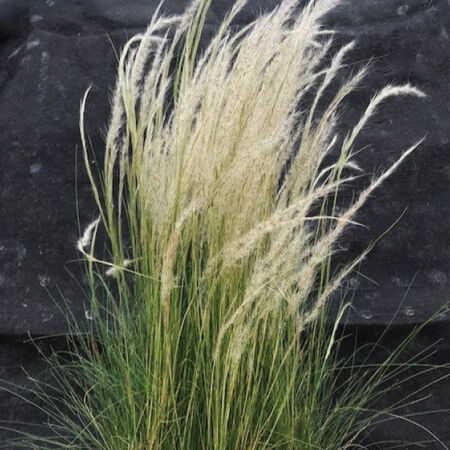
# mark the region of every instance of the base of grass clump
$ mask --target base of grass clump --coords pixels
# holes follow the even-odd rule
[[[300,336],[300,352],[296,367],[296,390],[288,392],[295,396],[297,416],[295,438],[284,436],[274,436],[276,444],[255,443],[255,448],[328,449],[392,448],[409,448],[411,444],[422,447],[434,444],[446,450],[446,445],[415,418],[434,411],[418,412],[417,403],[427,398],[423,394],[434,384],[449,376],[448,367],[436,366],[429,362],[434,347],[430,346],[419,353],[411,356],[409,346],[434,317],[405,335],[386,357],[381,359],[374,356],[384,344],[383,337],[388,330],[384,330],[375,342],[349,350],[355,337],[347,331],[345,324],[350,303],[339,307],[333,322],[326,306],[318,318]],[[129,429],[134,423],[129,413],[131,393],[135,408],[144,406],[139,402],[139,391],[132,391],[123,380],[129,372],[131,379],[144,379],[143,373],[134,373],[135,363],[131,367],[119,354],[112,358],[113,351],[123,351],[123,343],[113,338],[102,342],[94,326],[89,334],[80,330],[75,322],[71,321],[72,333],[65,351],[60,350],[45,358],[50,369],[45,378],[33,379],[36,388],[23,390],[19,396],[49,416],[47,425],[30,424],[43,430],[39,435],[24,431],[26,427],[14,430],[21,436],[7,443],[15,448],[52,449],[133,449],[166,448],[164,444],[156,443],[149,447],[135,429]],[[395,420],[404,422],[417,429],[422,437],[422,442],[402,440],[399,436],[392,436],[392,440],[380,442],[374,439],[373,431]],[[179,448],[205,448],[201,442],[196,440],[200,436],[193,436],[192,440]],[[408,383],[413,383],[414,387],[401,399],[394,393]],[[402,415],[402,411],[415,404],[416,414]],[[423,375],[429,382],[416,383]],[[5,388],[11,392],[16,386]],[[283,398],[284,390],[277,394]],[[133,363],[138,359],[133,354]]]
[[[326,64],[331,46],[331,32],[321,27],[321,19],[338,1],[318,0],[298,9],[298,2],[285,0],[272,12],[261,16],[238,32],[231,32],[230,24],[246,2],[236,2],[202,53],[198,49],[209,1],[195,0],[181,17],[163,17],[157,12],[145,32],[130,39],[121,53],[102,170],[98,177],[91,169],[84,120],[87,92],[82,102],[80,125],[87,169],[100,217],[86,228],[77,245],[86,261],[94,319],[91,332],[75,346],[71,361],[56,371],[69,415],[52,413],[60,436],[45,444],[60,448],[128,450],[147,449],[333,449],[353,447],[371,419],[360,415],[385,376],[384,365],[372,376],[359,378],[360,391],[345,383],[337,389],[336,329],[326,329],[324,317],[328,300],[366,253],[331,276],[329,260],[337,242],[367,199],[419,144],[412,145],[388,170],[377,177],[339,214],[335,211],[340,187],[355,179],[354,144],[359,132],[385,99],[399,95],[425,96],[411,85],[385,87],[372,98],[364,114],[346,136],[339,138],[339,109],[348,94],[353,91],[368,70],[365,66],[343,82],[327,106],[319,108],[324,93],[335,79],[353,43],[340,48]],[[107,260],[98,258],[98,228],[105,232]],[[329,166],[324,163],[332,153],[337,155]],[[34,448],[45,448],[35,440]]]

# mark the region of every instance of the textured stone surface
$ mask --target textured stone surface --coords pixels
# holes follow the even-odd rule
[[[48,356],[52,348],[60,351],[65,342],[60,339],[54,339],[36,340],[33,344],[26,336],[16,336],[10,337],[2,335],[0,339],[0,436],[1,448],[16,450],[25,448],[13,442],[21,437],[16,430],[42,435],[51,435],[48,425],[48,416],[38,408],[46,406],[38,396],[30,391],[38,386],[31,379],[38,379],[45,383],[49,381],[46,371],[48,371],[45,360],[42,355]]]
[[[18,366],[24,361],[39,367],[38,355],[20,343],[26,332],[42,335],[64,332],[66,327],[61,311],[68,305],[79,320],[85,320],[87,299],[74,245],[78,236],[77,203],[81,227],[96,217],[79,149],[78,114],[80,98],[87,87],[92,84],[86,117],[93,147],[99,160],[102,152],[101,130],[108,118],[108,93],[114,83],[116,61],[114,48],[119,49],[128,37],[144,28],[158,2],[149,0],[0,0],[0,335],[4,337],[0,349],[4,369],[1,376],[19,383],[24,382]],[[357,146],[365,149],[357,159],[368,175],[361,183],[368,182],[371,172],[388,166],[404,149],[426,134],[426,141],[385,185],[374,194],[358,219],[369,227],[350,230],[341,245],[349,250],[341,255],[343,259],[356,255],[385,231],[402,215],[401,220],[376,246],[359,270],[360,274],[349,279],[349,287],[354,289],[354,312],[350,318],[351,323],[363,325],[365,340],[376,334],[376,324],[387,324],[395,314],[394,323],[407,326],[424,321],[449,299],[450,269],[450,4],[447,0],[349,0],[329,15],[328,24],[337,30],[336,43],[343,43],[356,38],[356,48],[348,58],[349,70],[371,60],[372,71],[358,91],[352,94],[343,115],[343,134],[357,118],[375,91],[386,84],[412,82],[428,94],[427,100],[397,99],[385,104],[362,134]],[[447,330],[450,318],[440,315],[428,337],[417,339],[417,350],[425,348],[431,336],[444,339],[436,357],[438,362],[449,362],[450,352]],[[30,423],[32,415],[11,397],[2,394],[3,419],[19,419]],[[446,384],[431,388],[428,408],[450,407]],[[215,0],[207,20],[207,31],[211,30],[231,4],[229,0]],[[251,1],[239,20],[240,24],[248,22],[256,11],[273,7],[278,0]],[[440,416],[445,422],[429,420],[431,427],[450,443],[448,431],[449,416]],[[186,1],[166,0],[165,11],[180,12]]]
[[[403,217],[390,233],[378,243],[361,270],[371,281],[360,277],[356,283],[359,288],[355,296],[355,305],[359,313],[353,320],[364,322],[361,311],[370,311],[373,321],[386,324],[404,296],[404,308],[397,316],[396,322],[422,321],[449,299],[450,236],[448,226],[450,215],[450,119],[450,7],[447,1],[414,1],[410,2],[380,1],[358,1],[339,8],[330,19],[330,23],[336,27],[342,39],[357,39],[357,46],[351,57],[352,62],[367,61],[372,58],[372,70],[363,87],[350,101],[350,118],[366,104],[373,91],[388,83],[412,83],[425,91],[428,97],[424,102],[413,99],[397,99],[386,103],[364,131],[359,142],[359,147],[370,146],[359,156],[359,162],[369,173],[390,163],[404,149],[421,137],[426,136],[425,142],[386,184],[377,191],[362,212],[360,219],[370,230],[356,230],[349,235],[347,245],[353,255],[363,249],[366,243],[377,238],[404,212]]]
[[[388,392],[373,403],[373,410],[377,411],[397,405],[391,416],[382,416],[369,435],[371,442],[379,442],[378,447],[368,445],[367,448],[377,448],[381,450],[394,448],[411,449],[442,450],[450,446],[450,411],[450,386],[448,369],[423,370],[415,368],[390,379],[385,387]],[[342,355],[354,355],[354,364],[381,364],[406,339],[411,331],[411,325],[399,325],[391,327],[368,325],[348,326],[344,332],[352,337],[342,344]],[[405,362],[414,358],[418,362],[417,355],[426,356],[421,364],[438,365],[449,361],[450,349],[450,329],[446,323],[432,324],[422,329],[415,339],[405,348],[399,361]],[[409,445],[401,446],[400,442],[408,442]],[[424,350],[433,347],[433,353]],[[441,442],[436,442],[435,437],[439,438]]]

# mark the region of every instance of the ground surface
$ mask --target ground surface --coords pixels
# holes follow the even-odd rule
[[[22,383],[20,364],[27,364],[35,371],[42,367],[37,352],[21,342],[28,332],[38,336],[62,333],[67,329],[60,310],[68,305],[79,320],[86,320],[87,302],[74,244],[78,236],[77,203],[82,227],[96,216],[79,150],[78,114],[80,98],[89,84],[93,86],[87,110],[90,137],[97,155],[101,158],[102,146],[101,129],[107,122],[109,92],[114,83],[116,62],[114,51],[130,36],[144,28],[156,6],[156,0],[114,0],[0,0],[0,358],[2,362],[1,377]],[[351,230],[343,243],[348,256],[355,255],[381,234],[403,213],[402,219],[388,235],[378,243],[360,270],[362,276],[350,278],[349,284],[355,291],[355,310],[349,321],[364,328],[367,340],[375,335],[378,325],[388,324],[396,311],[395,326],[399,329],[423,322],[449,299],[450,272],[450,4],[447,0],[349,0],[328,17],[328,24],[337,30],[336,42],[358,41],[348,60],[350,67],[372,60],[373,70],[359,91],[352,96],[343,116],[343,132],[353,123],[376,90],[388,83],[414,83],[428,94],[427,100],[401,99],[388,102],[361,135],[358,146],[367,148],[360,154],[359,164],[369,173],[387,166],[406,148],[426,134],[426,141],[369,202],[358,219],[369,228]],[[436,319],[431,336],[444,339],[439,348],[439,362],[450,362],[449,317],[442,315]],[[1,418],[29,421],[32,414],[9,395],[0,395]],[[277,0],[251,1],[236,25],[248,22],[257,10],[270,9]],[[231,2],[225,0],[214,0],[206,31],[211,31]],[[448,385],[435,388],[431,408],[449,408]],[[449,444],[450,415],[434,421]],[[185,2],[166,0],[165,11],[180,11]],[[416,342],[417,349],[424,348],[429,336]],[[397,341],[393,332],[391,345]]]

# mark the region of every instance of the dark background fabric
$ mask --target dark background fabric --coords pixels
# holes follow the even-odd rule
[[[82,227],[95,218],[95,210],[81,156],[78,123],[80,100],[86,88],[93,84],[85,116],[90,137],[99,162],[102,154],[102,133],[108,121],[109,94],[114,84],[116,67],[116,53],[128,38],[145,28],[158,2],[149,0],[0,0],[0,362],[0,377],[21,384],[25,379],[20,365],[35,372],[45,368],[34,346],[23,342],[28,333],[37,336],[52,336],[68,332],[63,313],[68,306],[79,321],[88,321],[88,298],[85,293],[85,281],[75,248],[78,235],[78,215]],[[405,331],[425,321],[449,300],[450,250],[450,2],[442,0],[346,0],[327,17],[326,24],[336,30],[336,46],[356,39],[356,46],[347,59],[349,71],[371,60],[372,70],[359,89],[351,95],[343,112],[342,133],[353,124],[374,93],[388,83],[412,83],[427,92],[427,99],[406,98],[392,99],[384,105],[361,134],[356,147],[365,148],[357,160],[367,174],[365,182],[370,181],[370,174],[387,167],[410,145],[425,135],[427,140],[371,198],[357,219],[368,227],[350,229],[342,242],[344,259],[357,255],[401,217],[395,227],[380,241],[347,285],[354,297],[354,307],[348,319],[351,329],[362,330],[358,335],[361,343],[372,340],[392,321],[386,347],[394,348]],[[440,314],[413,345],[419,352],[432,341],[441,339],[434,360],[439,363],[450,363],[449,325],[450,315]],[[0,391],[0,420],[43,421],[12,395]],[[449,382],[444,381],[430,387],[425,409],[450,409]],[[278,0],[250,0],[234,25],[247,24],[257,13],[275,7]],[[450,416],[448,412],[427,416],[427,424],[450,446]],[[211,32],[232,4],[231,0],[214,0],[206,24],[206,35]],[[388,435],[402,431],[411,438],[411,429],[390,421],[382,430]],[[187,1],[166,0],[163,10],[169,13],[181,12]]]

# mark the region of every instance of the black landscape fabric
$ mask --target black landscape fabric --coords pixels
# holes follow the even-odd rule
[[[83,277],[75,247],[78,236],[77,206],[81,224],[85,225],[95,219],[95,209],[81,155],[78,125],[80,100],[86,88],[93,84],[85,116],[92,144],[100,162],[102,153],[102,131],[106,127],[109,109],[108,96],[114,84],[117,60],[114,49],[119,50],[127,38],[144,29],[159,2],[152,0],[0,0],[0,378],[21,384],[26,380],[21,365],[33,373],[43,369],[43,363],[35,348],[24,341],[29,332],[34,336],[48,336],[68,331],[61,311],[67,304],[80,321],[85,321],[88,309]],[[354,122],[375,92],[388,83],[400,84],[408,82],[424,90],[428,97],[424,102],[413,98],[394,99],[384,105],[361,134],[356,146],[362,150],[357,161],[367,174],[388,166],[411,144],[426,135],[426,140],[408,160],[373,196],[357,218],[368,228],[354,228],[345,235],[343,259],[358,254],[400,218],[394,227],[377,244],[359,270],[360,275],[349,278],[348,285],[354,294],[354,309],[349,317],[349,328],[357,330],[359,343],[373,341],[394,316],[390,331],[386,337],[386,348],[394,348],[403,334],[428,318],[450,298],[450,2],[446,0],[347,0],[327,17],[327,25],[336,30],[336,46],[354,39],[357,45],[347,59],[349,71],[370,60],[372,69],[360,88],[350,96],[343,114],[343,134]],[[418,352],[440,339],[433,362],[450,363],[450,315],[441,314],[415,341],[413,350]],[[0,420],[42,422],[44,418],[13,396],[0,392]],[[422,409],[436,410],[450,408],[450,381],[445,381],[425,391],[431,396],[419,407],[406,412],[411,414]],[[418,435],[418,440],[428,439],[420,431],[402,422],[391,421],[377,431],[381,440]],[[423,422],[450,447],[450,412],[427,416]],[[233,3],[229,0],[213,0],[206,24],[206,38]],[[234,26],[239,27],[250,21],[258,11],[268,10],[278,3],[274,0],[250,1]],[[169,13],[182,12],[187,1],[167,0],[162,9]],[[424,448],[443,448],[427,443]],[[406,386],[398,395],[407,395]]]

